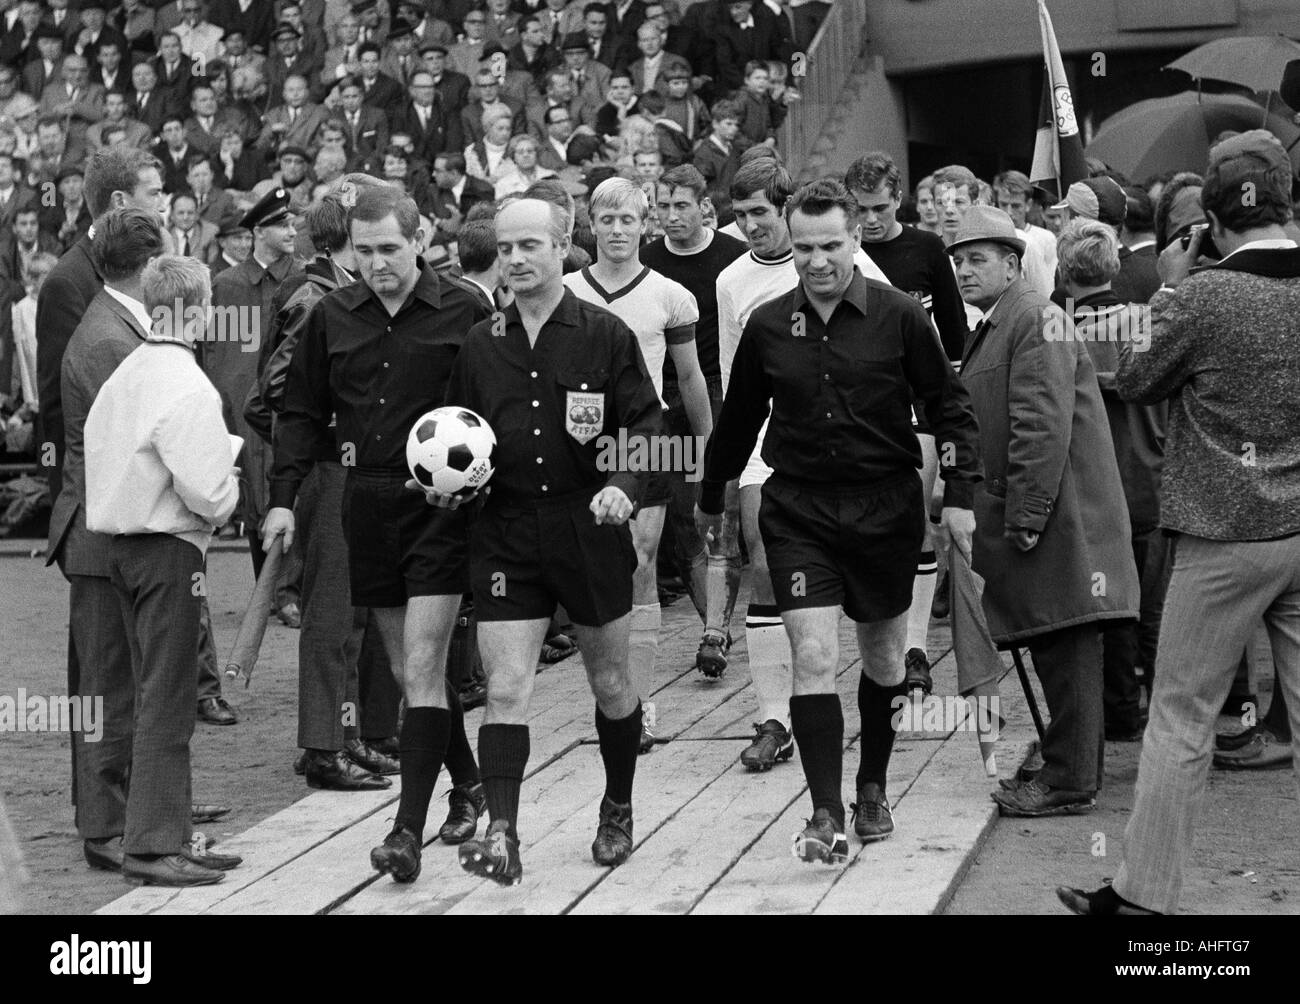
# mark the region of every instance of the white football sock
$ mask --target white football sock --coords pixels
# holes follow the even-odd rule
[[[654,670],[662,621],[661,605],[656,602],[652,604],[634,605],[631,612],[628,664],[632,683],[644,705],[653,694]]]
[[[907,618],[907,637],[904,652],[916,648],[928,654],[927,644],[928,630],[937,579],[937,563],[933,550],[921,553],[913,586],[913,595]]]
[[[759,717],[762,722],[772,719],[779,722],[788,730],[790,726],[789,701],[793,687],[792,655],[788,637],[776,606],[759,605],[750,603],[746,616],[746,638],[751,675],[759,707]]]

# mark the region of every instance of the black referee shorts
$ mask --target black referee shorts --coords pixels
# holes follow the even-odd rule
[[[914,471],[869,488],[809,490],[807,485],[797,486],[775,474],[763,485],[759,522],[777,606],[781,610],[841,606],[852,620],[865,623],[894,617],[908,610],[923,540],[925,513],[921,480]]]
[[[414,596],[463,594],[468,588],[467,560],[468,516],[466,510],[444,510],[427,504],[422,493],[403,487],[410,476],[406,471],[367,472],[353,468],[348,471],[343,498],[343,526],[348,548],[351,602],[354,607],[398,607]]]
[[[588,490],[520,507],[495,502],[478,516],[472,527],[470,577],[478,621],[549,619],[561,603],[576,625],[598,627],[628,614],[632,606],[632,575],[638,563],[629,526],[597,525],[588,506],[595,491]]]

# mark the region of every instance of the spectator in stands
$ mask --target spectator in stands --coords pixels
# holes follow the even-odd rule
[[[636,46],[641,56],[630,64],[634,92],[640,95],[652,90],[666,95],[666,74],[671,69],[685,72],[689,78],[691,69],[690,64],[684,57],[665,51],[665,34],[658,23],[647,21],[636,30]]]
[[[116,40],[101,41],[95,56],[95,65],[91,71],[90,78],[92,83],[102,86],[106,92],[116,89],[125,91],[129,86],[129,68],[123,64],[124,46]]]
[[[393,79],[405,89],[409,86],[412,75],[420,65],[415,49],[415,39],[412,25],[407,21],[399,19],[393,23],[388,34],[380,65],[381,71]]]
[[[36,34],[38,58],[29,60],[21,71],[21,86],[23,91],[32,96],[40,96],[47,85],[59,79],[59,69],[64,56],[64,37],[59,31],[47,24],[42,24]]]
[[[235,203],[230,194],[215,185],[215,174],[212,158],[201,154],[190,157],[186,177],[188,191],[195,197],[197,211],[200,217],[218,226],[227,215],[235,211]]]
[[[545,137],[545,112],[552,107],[564,107],[574,122],[579,124],[594,125],[596,109],[583,103],[577,94],[572,78],[564,68],[551,69],[545,79],[545,94],[534,99],[526,110],[527,127],[532,134],[539,138]]]
[[[389,129],[387,117],[384,110],[363,103],[363,91],[361,81],[355,77],[347,77],[338,86],[339,106],[334,117],[342,126],[353,154],[359,161],[364,162],[388,145]]]
[[[176,253],[183,256],[194,257],[206,264],[219,249],[216,240],[219,227],[199,217],[196,198],[188,192],[182,191],[172,196],[169,218],[169,228]]]
[[[735,95],[740,114],[740,123],[737,138],[738,144],[743,148],[759,144],[776,145],[776,131],[785,119],[787,112],[784,102],[774,102],[770,95],[768,62],[755,60],[747,64],[745,70],[745,87]]]
[[[1153,203],[1146,191],[1139,187],[1130,185],[1124,188],[1126,199],[1126,216],[1119,233],[1121,244],[1120,253],[1121,272],[1114,283],[1116,295],[1126,302],[1146,303],[1160,284],[1156,263]]]
[[[390,111],[390,124],[394,130],[408,133],[412,138],[415,156],[429,164],[437,154],[447,150],[461,150],[464,146],[461,122],[459,116],[442,105],[431,75],[421,67],[410,75],[409,100],[404,107]]]
[[[547,45],[540,18],[535,15],[528,15],[520,20],[519,41],[507,50],[507,66],[511,69],[528,73],[539,86],[546,74],[555,64],[555,54]]]
[[[159,90],[170,94],[175,102],[183,104],[193,77],[191,63],[183,56],[179,37],[173,32],[166,32],[157,36],[158,54],[151,62],[157,76],[157,85]]]
[[[723,93],[738,89],[744,84],[744,68],[753,60],[775,60],[788,61],[790,54],[788,21],[774,16],[763,4],[755,4],[753,0],[732,0],[726,4],[728,17],[719,19],[716,29],[717,84]]]
[[[300,74],[292,74],[284,81],[282,91],[283,103],[271,108],[264,117],[264,125],[256,145],[265,152],[272,153],[286,145],[302,147],[312,153],[318,146],[318,132],[329,118],[329,112],[322,106],[309,101],[307,77]]]
[[[160,138],[156,141],[151,152],[159,159],[163,166],[163,179],[164,191],[170,194],[183,189],[188,165],[188,159],[192,149],[187,142],[181,117],[177,115],[169,115],[163,123]]]
[[[516,127],[524,120],[524,104],[515,98],[501,97],[499,81],[489,68],[485,67],[476,71],[475,80],[479,96],[476,100],[470,101],[461,112],[462,135],[465,143],[470,144],[483,140],[484,120],[490,113],[507,112],[512,120],[512,131],[523,131]]]
[[[464,151],[468,174],[493,185],[510,171],[510,165],[506,158],[507,145],[512,133],[513,116],[506,112],[494,111],[485,113],[482,122],[484,135],[482,139],[470,144]]]
[[[67,166],[79,165],[84,159],[84,149],[71,144],[62,119],[51,116],[42,116],[37,122],[37,143],[41,166],[37,174],[38,182],[54,181],[59,173]],[[29,154],[29,168],[32,158]]]
[[[663,117],[671,119],[681,126],[684,135],[694,148],[708,130],[710,122],[708,107],[693,91],[691,73],[670,67],[665,73],[664,89],[665,101]]]
[[[43,115],[55,116],[62,120],[67,131],[69,145],[76,148],[84,148],[87,127],[103,118],[104,93],[102,86],[89,83],[87,60],[79,55],[71,54],[65,57],[60,67],[59,80],[48,83],[40,97],[40,107]]]
[[[583,30],[586,36],[587,48],[593,62],[601,63],[611,70],[620,65],[620,57],[618,41],[608,29],[608,17],[605,5],[595,2],[589,2],[583,6]]]
[[[520,134],[512,137],[508,144],[506,156],[511,168],[495,184],[495,199],[499,200],[510,194],[521,193],[538,180],[556,176],[556,172],[538,165],[539,142],[535,137],[525,134]]]
[[[89,231],[93,218],[83,196],[84,175],[80,164],[70,164],[61,168],[56,175],[57,202],[53,205],[41,207],[41,229],[55,236],[64,252]]]
[[[221,146],[213,163],[216,176],[215,181],[218,186],[236,192],[249,192],[266,174],[265,163],[255,150],[245,149],[243,137],[237,129],[228,128],[223,132]]]
[[[145,125],[129,116],[127,100],[121,91],[110,91],[104,97],[104,118],[87,129],[86,137],[88,150],[91,153],[108,144],[104,138],[105,132],[115,126],[124,132],[123,141],[132,146],[147,149],[153,141],[153,137]]]
[[[708,183],[708,195],[716,210],[719,222],[730,222],[731,217],[729,192],[732,179],[737,169],[739,156],[742,151],[736,147],[735,140],[738,132],[741,113],[735,102],[728,100],[722,100],[715,103],[711,111],[712,132],[695,150],[693,164]]]
[[[657,91],[651,91],[642,96],[640,102],[642,115],[651,122],[654,130],[656,145],[654,150],[644,149],[632,152],[634,167],[639,156],[653,156],[658,164],[661,172],[664,166],[671,168],[690,161],[694,147],[677,121],[666,116],[664,112],[666,101]],[[653,211],[656,193],[652,192],[648,197]],[[657,180],[657,177],[647,180]]]
[[[471,87],[470,78],[465,75],[447,67],[448,47],[441,42],[429,41],[421,45],[419,50],[422,66],[433,78],[435,88],[444,107],[459,120],[460,111],[468,104]]]
[[[381,48],[373,42],[363,42],[359,48],[360,76],[364,103],[385,112],[390,108],[404,100],[405,94],[401,84],[390,76],[381,71]]]
[[[634,90],[631,75],[622,70],[612,73],[605,103],[598,108],[594,129],[598,135],[608,138],[618,134],[622,124],[628,116],[637,112],[639,99]]]
[[[192,60],[197,56],[203,65],[218,58],[224,50],[221,41],[224,33],[222,29],[206,20],[206,4],[200,0],[183,0],[181,7],[183,19],[173,30],[179,39],[182,51],[186,57]]]
[[[219,250],[211,265],[212,272],[214,276],[225,269],[245,261],[252,250],[253,239],[251,231],[241,225],[242,215],[236,211],[223,219],[218,229],[217,243]]]
[[[610,82],[611,70],[604,64],[591,59],[587,36],[579,31],[566,36],[563,43],[564,66],[569,72],[578,96],[586,107],[596,110],[604,103]]]

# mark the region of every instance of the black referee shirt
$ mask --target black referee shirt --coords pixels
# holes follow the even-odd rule
[[[332,431],[339,453],[346,458],[351,445],[350,466],[398,471],[406,469],[405,446],[411,428],[420,416],[442,404],[451,367],[470,327],[491,315],[477,297],[461,287],[441,282],[431,267],[419,259],[420,274],[413,291],[399,311],[392,316],[365,283],[360,280],[326,294],[313,308],[291,363],[284,391],[284,410],[278,418],[270,491],[270,506],[290,508],[320,449],[329,447]],[[329,428],[331,413],[338,417],[335,430]]]
[[[974,486],[980,479],[977,427],[968,394],[954,373],[920,303],[896,289],[867,279],[857,270],[827,326],[808,301],[801,282],[793,291],[757,307],[747,322],[736,353],[725,401],[707,450],[699,506],[710,515],[723,511],[725,483],[743,472],[771,403],[772,418],[765,436],[762,457],[777,474],[797,482],[841,488],[872,485],[923,463],[920,448],[912,428],[910,407],[914,395],[933,429],[945,478],[945,505],[972,508]]]
[[[635,505],[642,492],[649,472],[627,470],[617,443],[657,442],[648,438],[662,433],[662,409],[633,332],[615,315],[602,307],[582,301],[567,289],[531,348],[516,305],[504,309],[505,328],[490,322],[476,324],[470,331],[452,369],[445,403],[470,409],[485,417],[498,438],[493,460],[495,471],[486,505],[521,504],[582,491],[596,492],[608,484],[622,489]]]

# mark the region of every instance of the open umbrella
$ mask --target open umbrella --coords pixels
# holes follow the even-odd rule
[[[1246,87],[1257,92],[1278,90],[1287,63],[1300,57],[1300,44],[1282,35],[1266,36],[1228,37],[1217,39],[1200,46],[1164,67],[1181,70],[1195,79],[1221,81]]]
[[[1086,151],[1087,156],[1098,158],[1134,179],[1141,179],[1166,171],[1188,170],[1202,172],[1207,166],[1209,149],[1216,137],[1225,130],[1244,131],[1261,127],[1261,122],[1288,147],[1300,136],[1300,130],[1285,116],[1275,113],[1266,114],[1259,104],[1240,95],[1202,95],[1190,91],[1169,97],[1140,101],[1114,114],[1101,123]],[[1300,150],[1292,150],[1293,164],[1300,164]]]

